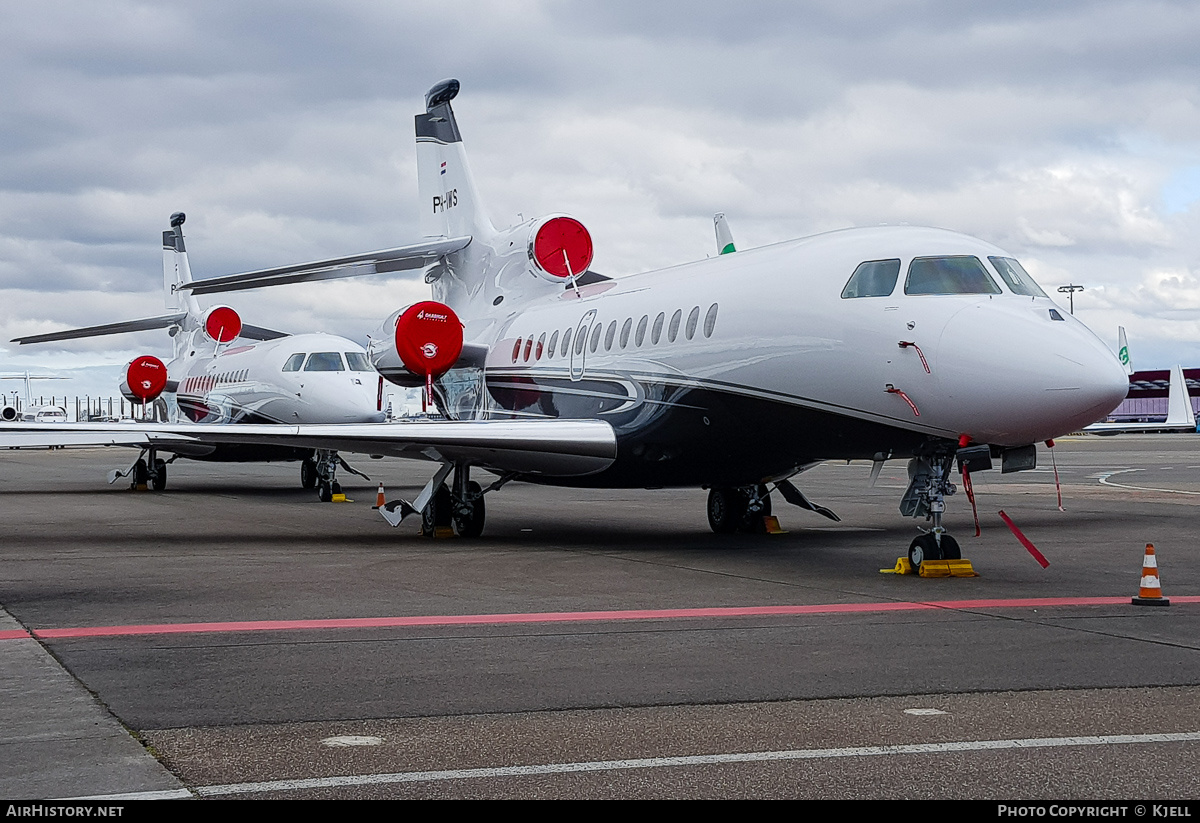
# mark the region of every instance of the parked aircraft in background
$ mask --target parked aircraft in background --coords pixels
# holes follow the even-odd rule
[[[9,405],[6,400],[0,405],[0,422],[11,422],[19,419],[26,422],[66,422],[68,418],[65,408],[52,404],[36,404],[32,403],[31,380],[61,380],[70,378],[48,375],[34,375],[26,371],[21,374],[0,376],[0,380],[23,380],[24,401],[19,410],[14,397],[14,405]]]
[[[483,212],[451,105],[460,85],[452,79],[432,87],[415,125],[423,242],[394,249],[183,284],[180,288],[199,294],[408,268],[423,268],[434,298],[395,311],[373,336],[367,351],[380,374],[402,386],[422,386],[450,422],[406,425],[262,426],[226,427],[249,442],[421,457],[439,465],[416,500],[390,502],[382,512],[392,525],[419,510],[429,526],[452,520],[461,534],[478,535],[484,526],[484,495],[511,480],[599,488],[706,487],[711,529],[727,532],[754,528],[770,510],[772,490],[792,504],[837,518],[802,494],[791,478],[829,459],[908,460],[910,479],[900,510],[930,524],[908,547],[911,560],[957,556],[960,548],[943,527],[944,498],[954,493],[953,461],[980,469],[999,459],[1007,471],[1035,465],[1035,445],[1103,418],[1126,394],[1126,378],[1114,355],[1084,325],[1058,309],[1012,256],[989,243],[947,230],[894,226],[831,232],[614,280],[590,271],[593,239],[580,221],[555,213],[497,231]],[[500,475],[486,490],[469,478],[475,466]],[[168,432],[205,441],[212,427]]]
[[[161,328],[169,331],[173,341],[172,359],[167,363],[146,354],[126,364],[120,391],[130,402],[156,405],[159,421],[222,424],[269,423],[345,423],[382,421],[382,379],[374,372],[361,345],[341,337],[325,334],[290,335],[243,323],[235,310],[225,305],[202,310],[196,298],[181,288],[192,281],[183,232],[185,214],[177,213],[171,217],[171,229],[163,233],[164,291],[168,315],[17,338],[19,344],[45,343]],[[345,465],[334,451],[283,445],[235,443],[215,439],[204,443],[182,443],[171,437],[156,437],[143,426],[123,427],[117,438],[143,451],[130,471],[134,482],[160,490],[166,487],[167,465],[179,457],[230,462],[300,460],[302,486],[317,489],[322,500],[337,492],[336,469]],[[85,445],[90,441],[86,432],[75,432],[65,442],[58,432],[43,431],[26,438],[21,445]],[[126,473],[114,472],[112,480]]]

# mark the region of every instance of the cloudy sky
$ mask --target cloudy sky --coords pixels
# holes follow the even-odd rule
[[[397,245],[418,239],[412,121],[430,84],[453,75],[464,88],[454,105],[481,191],[498,226],[540,213],[565,210],[588,224],[597,245],[594,269],[620,276],[713,254],[712,213],[725,211],[741,249],[841,227],[904,223],[952,228],[995,242],[1019,257],[1049,293],[1070,282],[1084,285],[1075,312],[1115,348],[1116,327],[1126,325],[1138,369],[1200,364],[1200,4],[1188,2],[727,2],[256,2],[148,3],[114,0],[15,2],[0,5],[0,338],[161,314],[161,233],[171,212],[184,210],[193,271],[198,278]],[[416,279],[391,276],[227,295],[248,322],[293,331],[327,330],[362,340],[391,311],[428,294]],[[118,365],[141,353],[167,354],[166,334],[154,332],[53,346],[0,345],[0,370],[76,375],[71,383],[35,385],[35,393],[113,393]]]

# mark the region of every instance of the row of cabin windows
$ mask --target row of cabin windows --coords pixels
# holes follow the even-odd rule
[[[961,255],[954,256],[914,258],[910,263],[904,286],[905,295],[986,294],[1000,294],[1001,290],[983,263],[976,256]],[[842,298],[891,296],[899,276],[901,261],[895,258],[863,262],[857,267],[841,293]],[[1034,297],[1047,297],[1034,280],[1014,258],[988,256],[989,261],[1013,294]]]
[[[336,352],[317,352],[311,354],[297,353],[290,356],[282,368],[283,372],[311,371],[336,372],[348,370],[354,372],[371,372],[372,368],[368,359],[365,354],[358,352],[345,352],[345,364],[340,353]]]
[[[659,312],[651,327],[649,315],[643,315],[634,330],[633,318],[627,318],[620,327],[619,336],[617,320],[610,321],[606,328],[603,322],[595,322],[588,333],[575,335],[575,356],[582,355],[586,346],[594,354],[603,342],[604,350],[611,351],[616,346],[623,350],[631,344],[640,348],[649,336],[650,345],[658,345],[665,335],[666,342],[673,343],[682,335],[687,340],[693,340],[700,326],[700,307],[696,306],[689,312],[685,324],[682,309],[675,310],[668,324],[665,312]],[[573,329],[568,327],[561,335],[558,331],[551,332],[548,343],[545,331],[537,338],[517,338],[512,353],[512,362],[538,360],[543,358],[565,357],[570,354]],[[713,335],[719,306],[714,302],[704,316],[702,332],[706,339]]]

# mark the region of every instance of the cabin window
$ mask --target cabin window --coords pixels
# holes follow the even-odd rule
[[[304,371],[311,372],[323,371],[324,372],[331,372],[344,371],[344,365],[340,354],[336,352],[318,352],[311,354],[305,366]]]
[[[556,350],[556,346],[559,334],[557,330],[551,335],[548,346],[547,355],[548,358],[553,358]]]
[[[714,331],[718,310],[718,305],[714,302],[710,307],[706,314],[704,324],[704,336],[707,338],[711,337]]]
[[[532,337],[526,341],[524,349],[523,359],[524,363],[529,361],[534,341]]]
[[[602,333],[603,333],[603,325],[599,323],[594,324],[591,340],[590,350],[593,354],[597,351]]]
[[[606,351],[611,351],[615,337],[617,325],[615,320],[610,322],[605,338],[605,347]]]
[[[619,342],[620,347],[623,349],[627,347],[630,337],[632,329],[632,318],[627,318],[622,327]]]
[[[586,328],[584,331],[580,331],[576,336],[575,353],[577,356],[582,355],[587,343]]]
[[[653,344],[657,345],[659,342],[663,328],[665,319],[665,313],[660,312],[655,319],[651,335],[651,340]]]
[[[900,269],[900,259],[887,259],[859,263],[840,295],[844,299],[851,298],[889,296],[894,289]]]
[[[360,352],[345,352],[345,358],[351,372],[371,372],[372,368],[366,355]]]
[[[915,258],[910,264],[905,285],[905,293],[911,295],[968,294],[1000,294],[1001,291],[977,257],[963,255],[957,256]]]
[[[511,360],[515,363],[518,359],[523,341],[523,338],[518,338],[515,343],[512,353]]]
[[[700,310],[698,306],[693,308],[689,314],[685,331],[686,339],[692,340],[697,329],[699,318],[699,314]]]
[[[305,353],[297,353],[292,355],[291,355],[285,363],[282,369],[283,372],[294,372],[299,371],[305,358]]]
[[[678,334],[682,318],[682,309],[677,309],[672,316],[668,330],[668,341],[674,343]]]
[[[635,342],[638,347],[641,347],[644,341],[649,319],[645,314],[638,323],[635,338]]]
[[[572,328],[567,328],[563,333],[560,352],[564,357],[569,355],[570,351],[570,345],[572,334]]]
[[[546,333],[543,332],[539,337],[536,345],[534,359],[539,360],[542,358],[544,350],[544,345],[546,337]]]
[[[1038,297],[1043,297],[1047,296],[1016,259],[1010,258],[991,256],[988,259],[1014,294]]]

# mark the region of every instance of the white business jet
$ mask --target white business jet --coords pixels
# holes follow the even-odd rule
[[[342,337],[326,334],[290,335],[243,323],[235,310],[225,305],[202,310],[196,298],[181,287],[193,281],[183,235],[184,213],[171,216],[171,229],[163,233],[164,291],[168,315],[18,338],[13,341],[22,344],[45,343],[161,328],[167,329],[173,340],[173,358],[167,363],[145,354],[125,365],[120,391],[131,403],[157,406],[156,416],[169,422],[217,424],[274,423],[353,423],[382,421],[382,378],[375,373],[362,346]],[[338,465],[348,468],[335,451],[285,445],[234,443],[215,439],[200,443],[182,443],[170,435],[160,437],[140,426],[104,436],[98,441],[85,431],[42,431],[25,437],[21,445],[63,445],[124,444],[142,448],[142,453],[129,472],[112,472],[109,479],[130,475],[133,482],[161,491],[167,484],[167,464],[182,456],[200,460],[229,462],[301,460],[301,485],[318,489],[319,499],[328,500],[340,490],[335,476]],[[173,455],[165,460],[159,452]]]
[[[1059,310],[1011,255],[985,241],[937,228],[885,227],[836,231],[614,280],[589,272],[593,243],[584,225],[565,215],[543,216],[497,231],[483,212],[450,103],[460,88],[455,79],[434,85],[415,124],[423,242],[394,249],[201,281],[181,287],[196,294],[422,267],[434,298],[395,312],[367,346],[378,372],[401,386],[423,386],[449,422],[390,425],[234,427],[248,441],[424,458],[439,466],[416,500],[390,502],[381,512],[393,524],[418,511],[430,528],[450,520],[462,535],[478,535],[484,527],[484,494],[512,480],[598,488],[706,487],[709,523],[717,533],[754,529],[770,510],[772,490],[794,505],[837,518],[802,494],[790,479],[824,460],[849,459],[907,459],[911,481],[900,510],[930,524],[908,547],[911,561],[958,556],[958,545],[942,526],[945,497],[954,493],[953,462],[980,470],[997,458],[1008,471],[1034,467],[1035,445],[1103,418],[1126,395],[1126,376],[1112,353],[1080,322]],[[472,466],[500,475],[486,490],[469,478]]]

